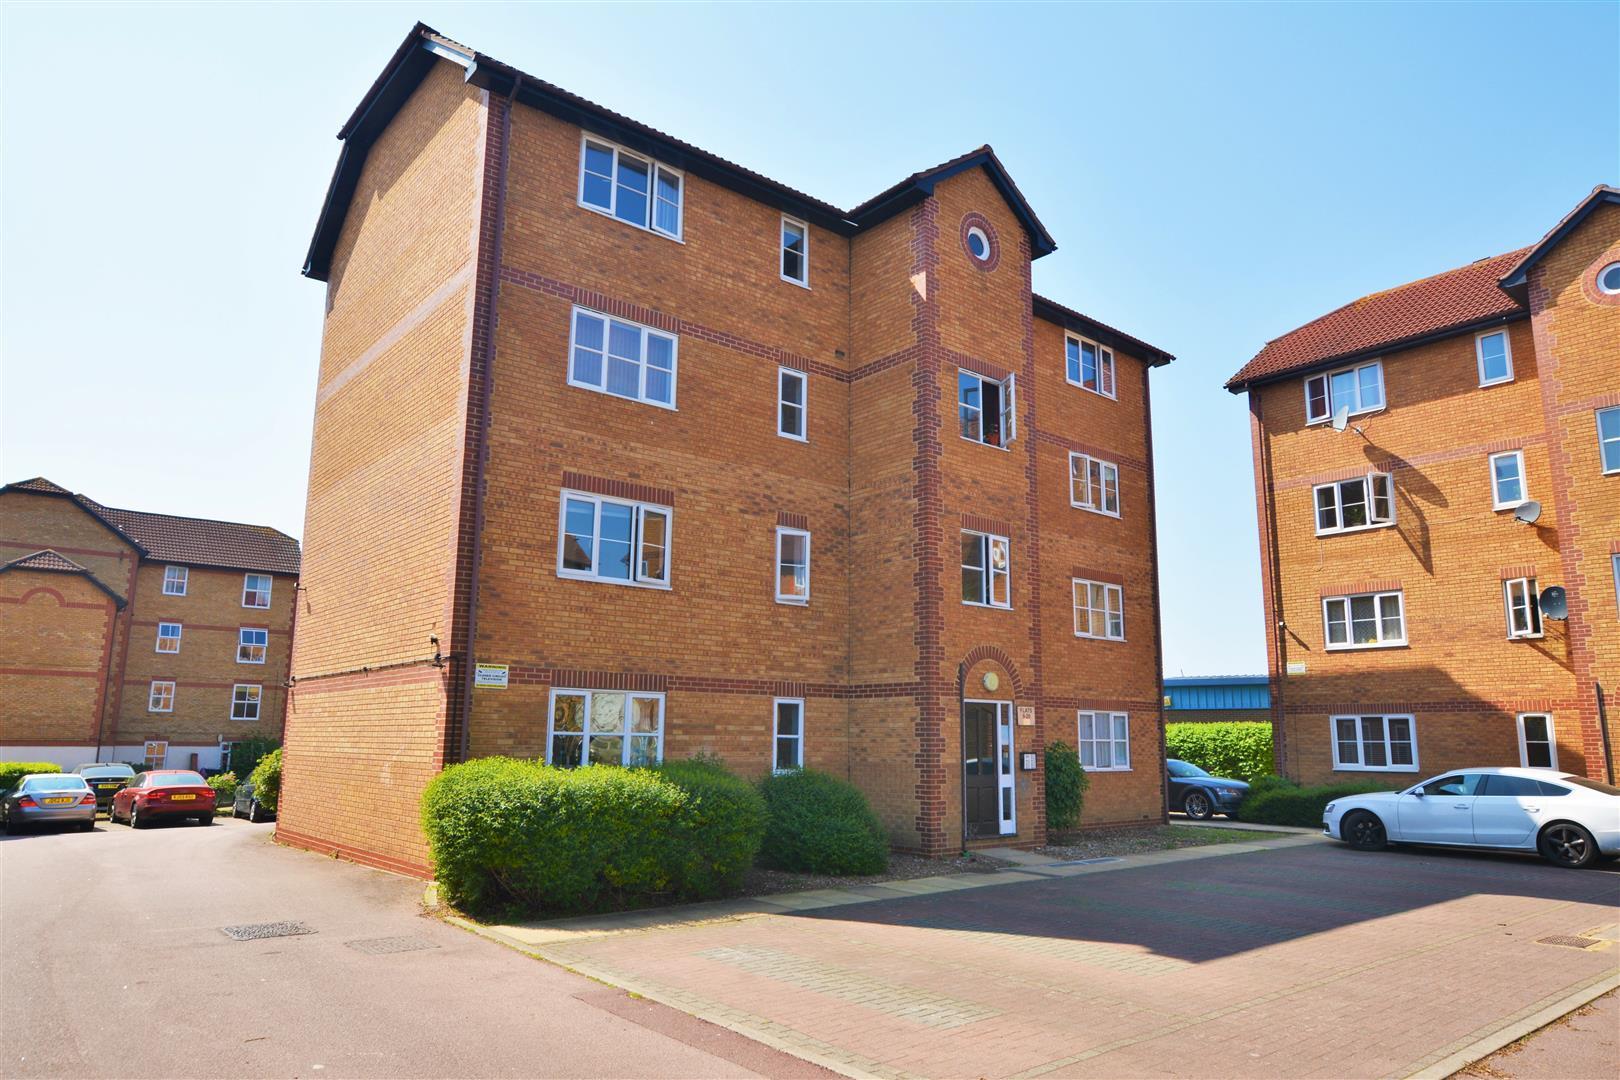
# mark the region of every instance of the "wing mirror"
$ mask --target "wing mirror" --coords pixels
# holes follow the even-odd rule
[[[1409,793],[1419,798],[1425,797],[1425,791],[1421,788],[1416,788]]]

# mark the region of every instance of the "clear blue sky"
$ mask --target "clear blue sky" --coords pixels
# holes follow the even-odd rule
[[[1154,375],[1166,666],[1169,675],[1263,671],[1263,635],[1246,407],[1220,384],[1268,339],[1356,296],[1534,241],[1595,184],[1620,180],[1620,4],[1512,5],[647,6],[394,5],[4,6],[0,88],[0,480],[43,475],[112,505],[267,523],[300,534],[324,289],[297,273],[338,151],[334,133],[417,17],[474,47],[841,206],[851,206],[907,174],[989,141],[1060,245],[1035,267],[1036,289],[1170,350],[1181,359]]]

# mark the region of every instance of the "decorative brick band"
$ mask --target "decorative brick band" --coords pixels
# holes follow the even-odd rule
[[[1555,414],[1561,417],[1620,405],[1620,391],[1614,391],[1571,402],[1564,403],[1556,407]],[[1610,298],[1616,303],[1620,303],[1620,293]],[[68,549],[55,549],[64,552]]]
[[[114,604],[110,598],[99,603],[67,602],[62,594],[56,590],[45,586],[36,586],[19,597],[0,597],[0,604],[10,604],[25,605],[37,594],[44,593],[54,598],[60,607],[71,609],[94,610],[105,610]]]
[[[984,533],[988,533],[1006,537],[1011,535],[1011,527],[1005,522],[976,514],[962,513],[960,517],[961,527],[966,530]]]
[[[1151,713],[1155,718],[1162,706],[1161,702],[1144,699],[1107,699],[1046,696],[1041,703],[1048,709],[1061,710],[1137,713]]]
[[[582,689],[635,691],[662,693],[668,691],[669,677],[663,675],[584,670],[580,669],[554,669],[548,672],[550,685]]]
[[[1071,570],[1071,579],[1079,578],[1100,583],[1117,585],[1122,587],[1126,584],[1123,577],[1115,573],[1082,566],[1074,566]]]
[[[919,345],[913,345],[879,358],[853,370],[849,375],[849,382],[856,382],[879,373],[916,361],[922,353]]]
[[[1573,712],[1578,704],[1574,699],[1533,698],[1500,700],[1493,701],[1471,698],[1454,699],[1329,702],[1316,702],[1289,704],[1284,711],[1288,717],[1317,717],[1325,720],[1328,716],[1345,715],[1409,714],[1421,720],[1425,713],[1450,712],[1473,714],[1492,714],[1511,718],[1518,713],[1544,713]]]
[[[1008,369],[965,353],[950,351],[946,354],[947,361],[962,369],[970,371],[990,379],[1004,382],[1012,374]]]
[[[61,555],[79,555],[97,557],[124,559],[130,556],[129,550],[115,551],[73,547],[54,546],[50,548]],[[0,539],[0,547],[24,549],[31,553],[40,550],[40,544],[21,540]]]
[[[580,669],[562,669],[530,664],[514,663],[509,665],[509,683],[513,685],[562,687],[593,690],[617,690],[652,693],[698,693],[745,696],[772,696],[847,700],[907,697],[916,694],[919,686],[913,681],[857,684],[820,683],[788,680],[724,676],[698,676],[668,673],[626,672]]]
[[[1142,472],[1147,472],[1148,466],[1146,460],[1099,447],[1044,430],[1037,430],[1036,439],[1040,442],[1055,446],[1071,453],[1079,453],[1111,463],[1120,467]]]
[[[1382,580],[1364,580],[1343,585],[1324,585],[1319,590],[1319,596],[1323,598],[1340,597],[1373,593],[1396,592],[1403,591],[1402,583],[1395,579],[1384,579]]]
[[[571,471],[564,471],[561,482],[565,488],[606,496],[660,504],[673,507],[675,503],[674,491],[622,480],[596,477]]]
[[[17,676],[31,676],[82,678],[99,678],[100,671],[83,671],[46,668],[8,668],[0,668],[0,675]]]
[[[1006,652],[1000,648],[992,645],[980,645],[969,651],[958,666],[957,685],[958,697],[965,696],[965,680],[972,668],[981,662],[990,661],[1000,666],[1009,675],[1015,696],[1021,696],[1027,692],[1027,683],[1020,668]]]
[[[780,510],[777,515],[777,526],[808,531],[809,527],[807,515],[797,513],[790,513]]]
[[[1281,491],[1350,479],[1372,472],[1385,472],[1393,475],[1398,486],[1401,482],[1398,473],[1431,465],[1448,463],[1508,451],[1525,449],[1546,444],[1547,440],[1544,435],[1531,435],[1519,438],[1498,440],[1403,458],[1386,455],[1381,458],[1370,460],[1366,466],[1277,480],[1273,484],[1275,490]]]
[[[182,617],[148,620],[133,620],[131,626],[143,628],[155,628],[161,623],[180,623],[186,632],[197,631],[222,632],[235,633],[243,629],[260,630],[275,636],[289,636],[290,631],[252,624],[222,625],[186,623]]]
[[[1538,577],[1536,564],[1522,564],[1520,565],[1502,567],[1500,571],[1500,580],[1505,581],[1520,578],[1534,578]]]
[[[290,830],[278,824],[275,834],[276,842],[326,855],[334,855],[352,862],[424,880],[431,880],[433,876],[431,868],[421,864],[395,858],[335,841],[325,840]]]

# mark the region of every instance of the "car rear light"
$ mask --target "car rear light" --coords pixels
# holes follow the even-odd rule
[[[166,793],[160,790],[152,790],[147,792],[145,796],[148,801],[163,798]]]
[[[80,803],[86,805],[94,805],[97,801],[94,792],[88,792],[81,798]]]
[[[31,796],[24,795],[20,798],[18,805],[22,808],[37,808],[38,804]]]

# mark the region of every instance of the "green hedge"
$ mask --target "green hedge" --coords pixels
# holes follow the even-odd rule
[[[1272,732],[1271,724],[1262,722],[1216,722],[1212,723],[1166,723],[1165,730],[1167,756],[1194,764],[1215,776],[1246,781],[1274,772]]]
[[[1060,740],[1048,745],[1045,752],[1045,776],[1047,821],[1049,828],[1059,831],[1073,829],[1078,822],[1082,811],[1084,794],[1089,784],[1089,776],[1081,766],[1076,750]]]
[[[56,774],[62,771],[58,765],[50,762],[14,762],[0,761],[0,791],[7,791],[17,784],[23,776],[31,774]]]
[[[229,759],[229,770],[239,778],[250,777],[261,760],[272,752],[280,748],[281,744],[278,739],[268,736],[255,736],[237,740],[231,743]]]
[[[1374,780],[1347,781],[1312,787],[1300,787],[1281,777],[1265,776],[1256,781],[1239,807],[1238,818],[1245,822],[1313,828],[1321,826],[1325,805],[1337,798],[1392,789],[1388,783]]]
[[[276,812],[282,776],[282,750],[278,747],[261,758],[248,778],[253,787],[253,797],[263,808],[272,812]]]
[[[887,866],[888,844],[882,826],[863,795],[853,785],[828,774],[806,768],[767,776],[760,786],[769,817],[762,852],[763,859],[782,869],[814,873],[864,875],[881,873]]]
[[[676,835],[671,839],[676,849],[676,890],[684,899],[708,898],[734,892],[759,853],[765,835],[767,815],[764,800],[754,786],[727,771],[717,760],[693,760],[662,763],[651,771],[687,794],[687,805],[676,821]]]
[[[231,806],[234,800],[236,790],[239,785],[237,775],[233,772],[225,772],[216,774],[208,778],[209,785],[214,791],[216,795],[216,806],[222,808]]]

